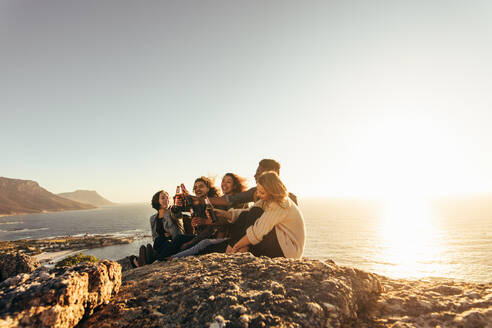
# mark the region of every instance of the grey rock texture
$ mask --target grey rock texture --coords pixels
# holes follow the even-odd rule
[[[479,284],[455,281],[449,279],[435,278],[430,278],[418,280],[398,280],[380,276],[379,279],[384,287],[385,291],[372,306],[368,315],[373,318],[372,327],[436,327],[445,328],[449,327],[472,328],[492,328],[492,284]]]
[[[104,261],[97,263],[85,263],[66,269],[49,269],[42,267],[29,274],[25,273],[9,278],[0,284],[0,327],[74,327],[83,317],[91,314],[96,307],[108,302],[118,291],[121,285],[121,267],[117,262]]]
[[[393,279],[351,268],[338,266],[332,261],[257,258],[248,253],[240,254],[213,254],[191,258],[176,259],[168,262],[159,262],[134,269],[128,268],[128,258],[120,260],[127,269],[121,278],[121,267],[118,263],[107,261],[91,265],[85,264],[69,269],[50,270],[41,267],[30,274],[21,274],[10,278],[0,284],[0,327],[137,327],[328,327],[395,328],[428,327],[492,328],[492,283],[480,284],[433,278],[417,280],[403,280]]]
[[[322,262],[315,260],[303,260],[259,258],[247,254],[212,254],[199,257],[156,263],[125,272],[121,291],[114,301],[81,323],[81,327],[269,327],[336,327],[355,326],[366,323],[365,313],[368,307],[375,303],[383,289],[376,275],[350,268],[339,267],[332,262]]]
[[[121,266],[122,268],[122,272],[124,272],[133,269],[133,268],[130,261],[131,261],[130,256],[125,257],[117,261]]]
[[[40,263],[35,259],[27,255],[20,253],[16,252],[14,253],[0,254],[0,282],[1,282],[8,278],[16,275],[20,273],[27,273],[31,272],[40,266]]]

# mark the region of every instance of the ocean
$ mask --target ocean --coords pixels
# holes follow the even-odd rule
[[[299,206],[304,213],[307,237],[304,257],[322,260],[331,259],[340,265],[349,266],[395,278],[419,279],[425,277],[443,277],[474,282],[492,282],[492,219],[486,216],[462,218],[430,218],[422,213],[401,209],[388,215],[365,214],[360,211],[349,214],[323,206],[323,200],[304,202]],[[111,246],[97,249],[85,250],[84,253],[114,260],[133,254],[137,255],[139,246],[151,242],[150,234],[149,217],[154,211],[149,204],[123,204],[90,210],[61,212],[0,217],[0,241],[32,238],[45,238],[58,236],[96,234],[135,235],[142,237],[132,244]]]

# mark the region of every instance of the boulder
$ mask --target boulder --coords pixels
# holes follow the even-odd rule
[[[1,282],[8,278],[16,275],[20,273],[27,273],[31,272],[37,268],[40,267],[40,263],[34,258],[19,252],[14,253],[0,254],[0,282]]]
[[[492,328],[492,284],[465,282],[442,278],[428,278],[417,280],[391,279],[380,275],[379,279],[384,287],[385,291],[371,307],[368,316],[372,318],[371,327],[433,327]]]
[[[121,265],[122,269],[122,273],[123,272],[133,269],[133,267],[131,263],[131,256],[127,256],[127,257],[120,259],[117,262]]]
[[[114,262],[106,261],[96,264],[82,264],[74,268],[49,270],[41,267],[30,274],[21,274],[10,278],[0,284],[0,327],[108,327],[337,327],[381,328],[386,327],[433,327],[492,328],[492,284],[466,282],[440,278],[429,278],[417,280],[393,279],[351,268],[339,266],[329,260],[324,262],[316,260],[255,257],[249,253],[237,254],[212,254],[160,262],[125,271],[121,279],[121,266]],[[123,259],[124,266],[129,266],[128,259]]]
[[[84,316],[90,315],[95,308],[109,301],[118,291],[121,285],[121,267],[118,263],[110,261],[105,261],[97,263],[84,263],[69,268],[49,269],[42,267],[29,274],[23,273],[8,279],[0,284],[0,327],[74,327]]]
[[[340,267],[330,261],[326,262],[305,259],[299,260],[280,258],[255,257],[249,253],[243,254],[214,254],[173,260],[168,262],[159,262],[124,272],[124,281],[120,292],[113,302],[80,323],[80,327],[266,327],[274,326],[283,327],[342,327],[364,325],[366,309],[376,302],[383,289],[376,275],[355,269]]]

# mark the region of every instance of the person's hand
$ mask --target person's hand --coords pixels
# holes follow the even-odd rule
[[[237,242],[231,249],[230,253],[241,253],[248,252],[250,247],[246,246],[239,247]]]
[[[183,193],[188,195],[189,193],[187,189],[184,184],[185,183],[181,183],[181,189]]]
[[[191,222],[193,226],[197,226],[207,224],[206,221],[207,223],[206,219],[199,217],[194,217]]]
[[[194,205],[199,205],[197,204],[203,203],[203,200],[200,198],[196,196],[188,195],[186,196],[189,201]]]

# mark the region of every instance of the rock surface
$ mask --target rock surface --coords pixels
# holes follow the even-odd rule
[[[122,268],[122,272],[124,272],[133,269],[133,267],[130,262],[131,260],[130,256],[125,257],[117,261],[121,266]]]
[[[115,262],[104,261],[97,263],[85,263],[66,269],[49,269],[42,267],[29,274],[24,273],[8,279],[0,284],[0,327],[73,327],[86,315],[90,315],[96,307],[109,301],[118,291],[121,285],[121,266]]]
[[[40,263],[34,258],[24,254],[20,253],[9,253],[5,254],[0,254],[0,282],[1,282],[8,278],[16,275],[20,273],[27,273],[31,272],[40,266]]]
[[[339,267],[332,262],[322,262],[314,260],[301,260],[258,258],[248,253],[231,255],[225,254],[215,254],[156,263],[125,272],[122,288],[114,302],[81,323],[81,327],[265,327],[273,326],[286,327],[329,327],[356,326],[365,322],[366,308],[375,303],[378,296],[383,290],[377,276],[355,269]]]
[[[492,328],[492,284],[478,284],[463,282],[459,282],[447,279],[435,278],[422,279],[417,281],[405,280],[396,280],[381,276],[380,280],[386,290],[373,306],[370,315],[373,319],[373,327],[433,327]]]
[[[31,274],[22,274],[8,279],[0,285],[0,327],[74,327],[140,327],[351,327],[372,328],[391,327],[395,328],[430,327],[492,328],[492,283],[480,284],[454,281],[446,279],[397,280],[346,267],[341,267],[330,261],[257,258],[246,252],[245,254],[212,254],[199,257],[178,259],[167,262],[159,262],[130,270],[128,258],[120,260],[127,267],[120,289],[121,265],[106,260],[98,265],[82,265],[69,270],[50,270],[41,267]]]
[[[256,258],[247,253],[231,255],[214,254],[193,258],[187,258],[153,264],[124,272],[121,291],[114,301],[81,323],[81,327],[285,327],[399,327],[455,327],[492,328],[492,284],[481,284],[451,281],[446,279],[406,280],[396,280],[350,268],[338,266],[331,261],[324,262],[306,259],[299,260]]]

